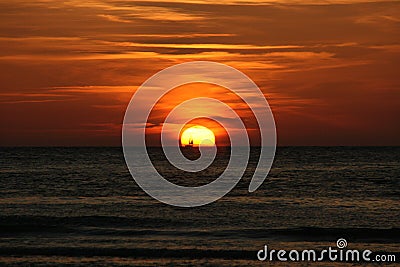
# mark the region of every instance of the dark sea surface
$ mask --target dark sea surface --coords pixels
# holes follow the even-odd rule
[[[268,178],[258,190],[252,193],[247,192],[250,179],[249,172],[229,194],[212,204],[195,208],[181,208],[169,206],[155,200],[142,191],[133,180],[126,166],[121,148],[0,148],[0,265],[25,266],[196,266],[253,266],[259,264],[265,266],[269,263],[257,261],[257,251],[267,245],[272,249],[320,249],[329,246],[336,247],[337,238],[345,238],[350,249],[369,249],[375,252],[400,252],[400,147],[278,147],[274,163]],[[200,176],[192,175],[181,180],[182,184],[200,184],[222,172],[226,162],[222,161]],[[152,159],[159,157],[159,149],[149,149]],[[168,177],[178,183],[181,178],[169,172]],[[320,266],[333,266],[339,263],[323,262]],[[306,266],[310,263],[302,262],[298,266]],[[159,168],[163,168],[163,162],[159,162]],[[274,262],[283,266],[287,264]]]

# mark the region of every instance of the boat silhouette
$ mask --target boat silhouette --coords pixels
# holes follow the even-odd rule
[[[184,146],[186,148],[192,148],[193,146],[193,140],[192,136],[189,140],[189,143]]]

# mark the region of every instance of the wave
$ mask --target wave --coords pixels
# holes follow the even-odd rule
[[[233,250],[212,250],[190,249],[152,249],[142,248],[138,249],[112,248],[63,248],[59,247],[47,248],[27,248],[15,247],[13,248],[0,248],[0,255],[20,255],[29,256],[33,255],[54,256],[63,256],[86,257],[100,256],[113,257],[153,258],[213,258],[236,259],[255,259],[255,251]]]
[[[283,228],[274,229],[266,228],[215,228],[211,229],[205,226],[201,228],[188,228],[187,225],[177,224],[172,219],[148,218],[135,218],[108,216],[55,217],[37,216],[0,216],[0,236],[14,236],[20,234],[29,235],[67,233],[73,233],[79,235],[98,236],[125,236],[129,237],[142,236],[163,236],[186,237],[218,238],[225,239],[259,239],[283,241],[300,241],[307,242],[328,241],[330,242],[339,238],[345,238],[353,242],[368,243],[400,243],[400,228],[339,228],[305,227]]]
[[[215,259],[238,260],[256,260],[257,250],[229,250],[193,249],[162,249],[140,248],[100,248],[76,247],[72,248],[56,247],[24,248],[20,247],[14,247],[12,248],[0,248],[0,255],[10,256],[8,255],[19,256],[53,256],[76,257],[113,257],[130,258],[153,259],[167,258],[182,259]],[[371,254],[371,258],[378,254],[395,255],[396,262],[399,262],[400,252],[388,252],[376,251]],[[321,261],[331,261],[326,253]]]

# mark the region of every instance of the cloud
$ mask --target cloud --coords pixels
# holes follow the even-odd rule
[[[129,20],[124,19],[117,17],[119,16],[112,15],[102,14],[97,15],[102,18],[104,18],[110,21],[115,22],[127,23],[131,23],[131,21]]]

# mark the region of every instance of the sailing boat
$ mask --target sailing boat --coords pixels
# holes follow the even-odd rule
[[[193,139],[194,138],[190,137],[189,142],[186,146],[185,144],[185,148],[192,148],[193,146]]]

